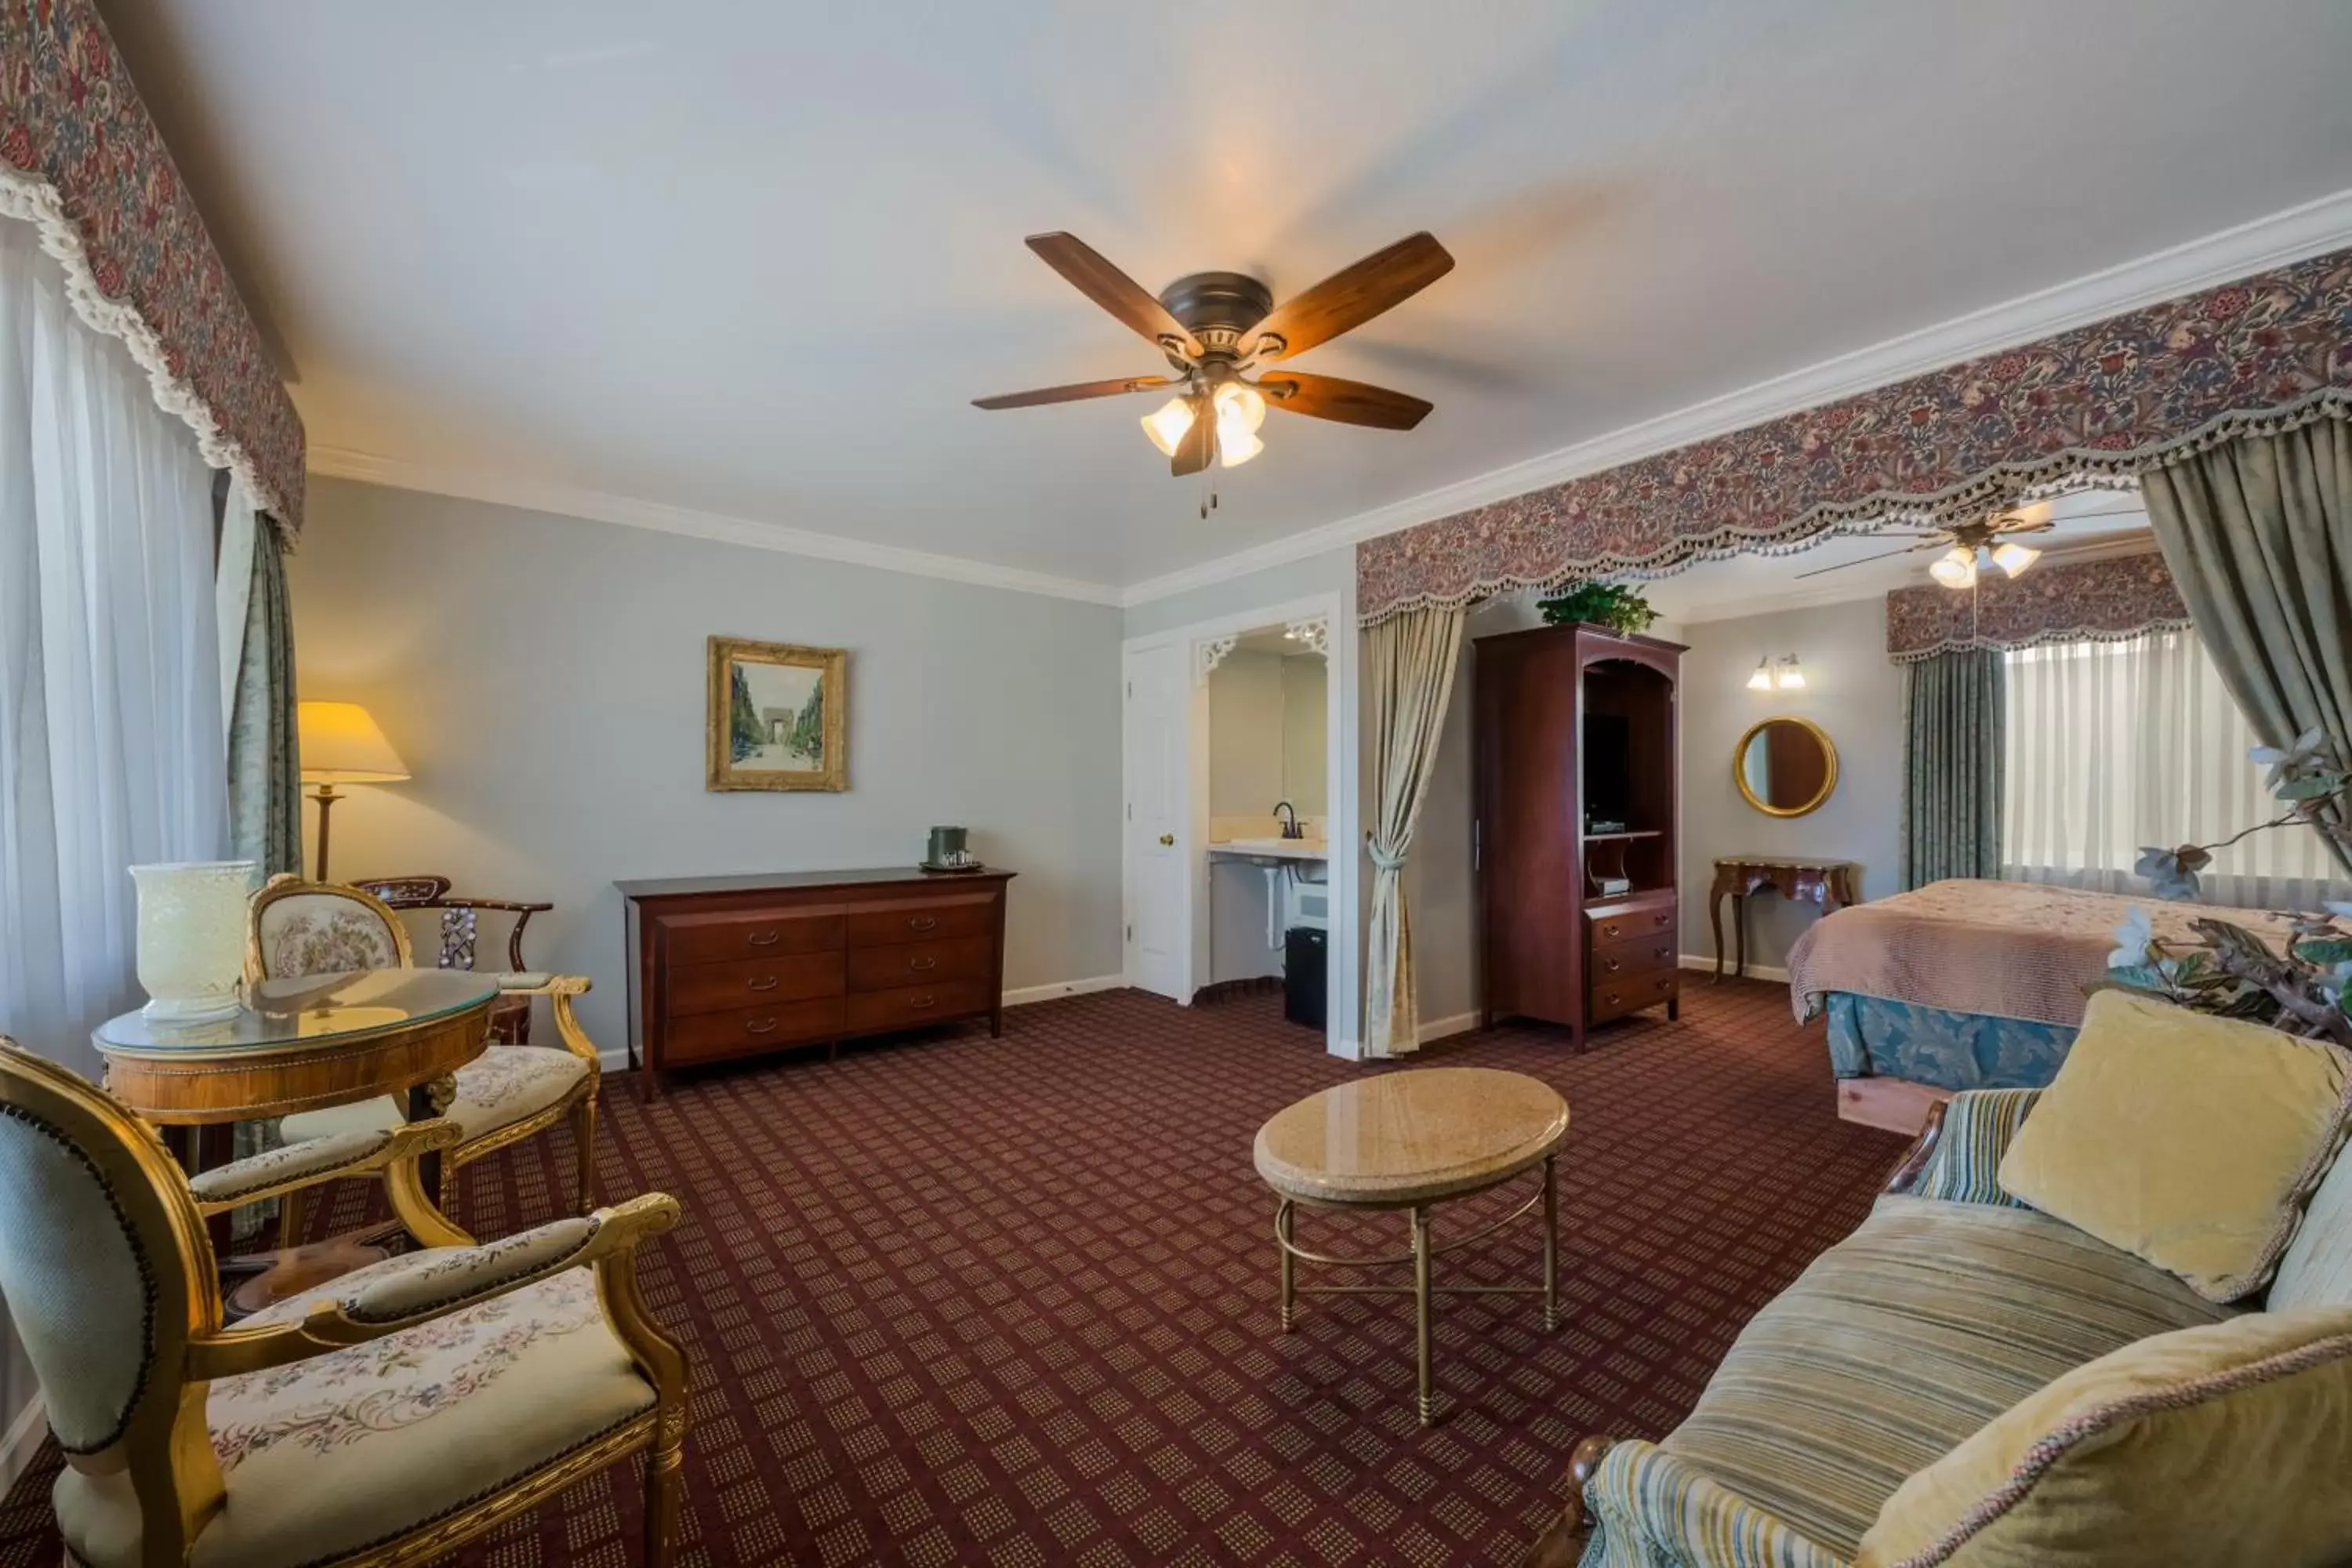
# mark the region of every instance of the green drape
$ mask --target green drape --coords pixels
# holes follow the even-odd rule
[[[278,529],[266,520],[255,531],[253,576],[229,734],[229,794],[233,855],[257,862],[262,878],[301,870],[300,802],[291,615]]]
[[[2278,435],[2248,436],[2143,473],[2143,497],[2160,547],[2210,655],[2259,740],[2280,748],[2313,728],[2323,731],[2339,762],[2352,767],[2352,425],[2331,417]],[[2352,850],[2331,839],[2337,858],[2352,868]]]
[[[1991,879],[2000,874],[2004,776],[2005,705],[2003,654],[1996,649],[1950,651],[1905,667],[1905,743],[1900,880],[1905,890],[1948,878]]]

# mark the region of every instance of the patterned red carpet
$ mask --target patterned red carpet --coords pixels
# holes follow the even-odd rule
[[[1561,1088],[1574,1114],[1562,1174],[1564,1326],[1547,1336],[1532,1298],[1458,1297],[1442,1303],[1436,1333],[1441,1421],[1415,1426],[1408,1298],[1309,1298],[1295,1334],[1276,1331],[1271,1204],[1249,1161],[1255,1128],[1284,1103],[1355,1074],[1261,996],[1188,1011],[1139,994],[1112,993],[1016,1010],[1001,1041],[975,1030],[705,1074],[642,1110],[625,1079],[608,1089],[602,1164],[608,1194],[659,1188],[682,1196],[689,1216],[644,1268],[647,1294],[689,1350],[697,1389],[683,1563],[718,1568],[744,1564],[1513,1563],[1559,1508],[1568,1450],[1585,1433],[1658,1434],[1687,1410],[1736,1330],[1813,1256],[1859,1220],[1903,1141],[1836,1121],[1820,1029],[1792,1027],[1780,986],[1693,984],[1681,1026],[1640,1021],[1605,1028],[1580,1058],[1553,1032],[1514,1028],[1444,1041],[1417,1059],[1523,1069]],[[638,1484],[626,1467],[582,1485],[452,1561],[499,1568],[634,1564]],[[569,1159],[560,1136],[468,1171],[460,1217],[488,1236],[554,1215]],[[0,1517],[0,1568],[58,1562],[47,1504],[54,1452],[12,1492]],[[1529,1222],[1440,1263],[1466,1283],[1533,1279],[1537,1232]],[[1349,1251],[1374,1238],[1308,1215],[1303,1244]],[[1497,1194],[1439,1215],[1440,1241],[1512,1201]],[[352,1225],[370,1189],[346,1183],[325,1226]],[[1396,1216],[1379,1249],[1402,1245]]]

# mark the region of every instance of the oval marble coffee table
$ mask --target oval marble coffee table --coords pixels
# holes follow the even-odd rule
[[[1570,1106],[1556,1090],[1528,1075],[1476,1067],[1398,1070],[1321,1091],[1278,1112],[1257,1131],[1254,1151],[1255,1169],[1278,1195],[1274,1226],[1280,1255],[1279,1317],[1283,1332],[1294,1326],[1294,1297],[1300,1294],[1412,1294],[1415,1300],[1419,1419],[1424,1426],[1433,1419],[1429,1303],[1432,1294],[1541,1294],[1547,1331],[1557,1325],[1558,1213],[1554,1170],[1570,1122]],[[1541,1286],[1437,1286],[1431,1284],[1431,1260],[1436,1254],[1475,1243],[1539,1205],[1544,1218]],[[1411,1211],[1411,1251],[1376,1258],[1334,1258],[1303,1249],[1295,1243],[1295,1211],[1300,1205],[1328,1210]],[[1472,1196],[1539,1166],[1541,1187],[1516,1210],[1478,1231],[1437,1247],[1431,1240],[1431,1210],[1439,1202]],[[1295,1261],[1345,1268],[1412,1267],[1412,1285],[1296,1286]]]

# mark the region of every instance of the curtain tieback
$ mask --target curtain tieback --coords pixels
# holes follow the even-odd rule
[[[1367,852],[1376,869],[1393,873],[1401,871],[1406,863],[1406,855],[1403,849],[1390,850],[1375,839],[1367,839]]]

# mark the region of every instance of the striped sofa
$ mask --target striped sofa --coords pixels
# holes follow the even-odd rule
[[[1990,1420],[2060,1374],[2146,1336],[2216,1321],[2244,1309],[2207,1302],[2173,1276],[2005,1196],[1993,1178],[2000,1157],[2041,1090],[1965,1091],[1949,1101],[1859,1229],[1816,1260],[1742,1331],[1689,1417],[1660,1442],[1587,1440],[1570,1464],[1580,1492],[1529,1560],[1540,1568],[1846,1568],[1884,1503],[1910,1474],[1941,1458]],[[2341,1159],[2316,1194],[2264,1302],[2271,1309],[2352,1302],[2352,1159]]]

